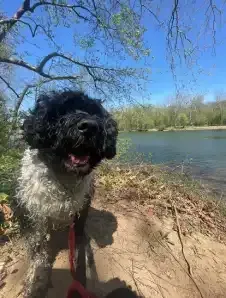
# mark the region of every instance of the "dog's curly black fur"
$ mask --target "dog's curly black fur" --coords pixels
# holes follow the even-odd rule
[[[103,158],[112,159],[116,153],[117,126],[110,114],[106,111],[98,100],[92,99],[81,92],[64,91],[62,92],[50,92],[39,97],[34,108],[25,120],[23,125],[24,137],[29,146],[25,151],[21,166],[16,197],[18,216],[22,222],[29,222],[29,228],[24,230],[31,260],[26,282],[24,297],[30,298],[45,297],[54,256],[51,250],[51,238],[57,226],[68,225],[71,214],[83,213],[81,228],[78,232],[82,236],[89,205],[93,195],[93,186],[92,169],[98,165]]]
[[[73,170],[73,165],[68,162],[68,155],[73,154],[80,156],[88,155],[90,157],[89,162],[89,167],[84,170],[85,175],[91,170],[104,158],[112,159],[116,153],[116,147],[117,127],[116,123],[109,114],[102,106],[99,100],[92,99],[80,92],[65,91],[61,93],[53,92],[49,94],[41,96],[38,100],[34,109],[29,117],[25,121],[23,126],[25,139],[31,148],[39,149],[42,156],[45,161],[51,162],[59,165],[63,160],[68,170]]]

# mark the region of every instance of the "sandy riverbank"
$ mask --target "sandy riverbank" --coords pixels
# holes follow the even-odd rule
[[[226,126],[198,126],[200,127],[192,126],[188,126],[183,128],[177,127],[171,127],[163,128],[165,129],[160,131],[202,131],[221,130],[226,130]],[[152,129],[148,129],[147,131],[140,131],[143,132],[155,132],[160,130],[156,128]],[[119,131],[122,132],[141,132],[139,131],[133,130],[131,131]]]
[[[226,130],[226,126],[202,126],[198,127],[192,126],[187,126],[189,127],[181,128],[167,128],[163,131],[173,131],[171,130],[180,131],[191,131],[208,130]]]

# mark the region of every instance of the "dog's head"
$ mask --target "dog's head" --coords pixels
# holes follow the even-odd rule
[[[116,123],[112,118],[108,112],[104,109],[99,100],[92,99],[81,92],[67,91],[62,92],[53,92],[40,96],[33,110],[25,120],[23,125],[24,135],[25,139],[32,149],[38,149],[40,154],[46,162],[62,167],[68,171],[86,175],[104,158],[111,159],[116,155],[116,140],[118,132]]]

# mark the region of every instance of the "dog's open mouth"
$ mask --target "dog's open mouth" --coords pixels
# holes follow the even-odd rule
[[[68,157],[70,165],[75,166],[82,166],[86,165],[89,161],[89,157],[90,158],[88,155],[82,156],[78,156],[73,154],[69,154]]]

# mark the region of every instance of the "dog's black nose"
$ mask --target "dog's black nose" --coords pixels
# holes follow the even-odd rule
[[[98,129],[98,125],[96,121],[91,119],[85,119],[87,120],[83,120],[78,123],[77,126],[80,132],[81,131],[83,133],[95,133]]]

